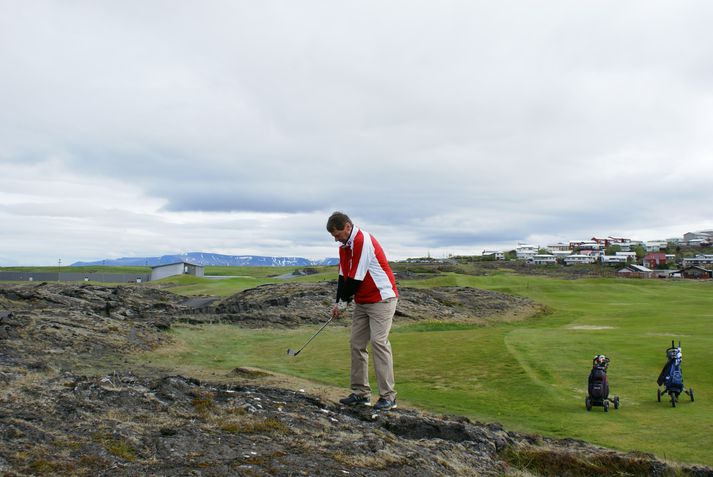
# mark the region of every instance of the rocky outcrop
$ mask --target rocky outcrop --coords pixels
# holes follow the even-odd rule
[[[213,320],[217,319],[252,327],[290,327],[326,321],[335,300],[336,283],[322,282],[318,283],[292,283],[264,285],[238,293],[222,301],[211,309],[201,309]],[[465,321],[477,323],[516,317],[524,318],[540,310],[532,301],[526,298],[491,291],[465,287],[441,287],[430,289],[422,289],[402,287],[399,291],[400,295],[395,317],[396,322],[411,320],[434,320]]]
[[[197,476],[251,475],[370,476],[546,476],[682,475],[713,476],[711,468],[675,467],[646,454],[617,452],[579,441],[549,439],[510,432],[497,425],[476,423],[462,417],[436,416],[409,409],[377,413],[370,408],[346,408],[298,390],[260,385],[260,371],[237,369],[220,384],[150,370],[131,370],[125,354],[161,345],[169,339],[164,330],[175,320],[206,312],[204,301],[195,302],[192,309],[182,297],[138,286],[112,288],[47,284],[43,285],[0,286],[0,475],[9,477],[53,475],[82,476],[190,475]],[[257,299],[251,305],[243,293],[222,303],[236,308],[223,313],[248,313],[275,308],[289,314],[291,303],[321,303],[319,298],[310,298],[311,285],[301,295],[268,303]],[[478,292],[451,290],[445,295],[478,298]],[[429,297],[443,304],[443,294]]]

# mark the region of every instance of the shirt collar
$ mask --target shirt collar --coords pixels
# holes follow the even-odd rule
[[[359,231],[358,227],[357,227],[353,225],[352,230],[349,237],[347,241],[342,247],[347,247],[352,248],[353,246],[354,239],[356,235]]]

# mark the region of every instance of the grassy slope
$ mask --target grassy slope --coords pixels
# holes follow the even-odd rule
[[[396,326],[391,337],[395,355],[397,386],[402,402],[438,412],[462,414],[480,420],[501,422],[513,429],[564,437],[574,437],[626,450],[634,449],[656,453],[660,457],[713,465],[711,429],[713,425],[713,377],[709,363],[713,362],[713,283],[606,279],[564,280],[501,274],[477,277],[454,274],[404,285],[427,287],[445,285],[474,286],[527,296],[550,307],[550,314],[524,322],[485,327],[412,324]],[[179,345],[150,357],[155,362],[227,371],[237,366],[255,366],[348,388],[348,329],[330,325],[299,357],[287,357],[286,348],[300,346],[318,328],[314,327],[296,330],[242,330],[236,327],[225,326],[208,328],[177,328],[174,332]],[[672,339],[682,339],[684,358],[683,371],[686,385],[695,388],[696,402],[691,404],[686,396],[675,410],[667,402],[656,403],[656,378],[665,361],[665,350]],[[585,386],[593,354],[606,353],[612,360],[609,373],[612,394],[621,396],[622,408],[605,414],[600,407],[588,413],[584,409]]]

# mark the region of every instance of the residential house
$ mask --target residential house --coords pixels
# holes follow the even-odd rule
[[[628,260],[626,261],[634,262],[638,259],[637,258],[636,252],[625,252],[621,251],[615,253],[616,256],[620,256],[624,257]]]
[[[557,250],[553,250],[555,251],[551,251],[551,254],[555,256],[559,262],[563,262],[566,257],[572,254],[573,253],[569,250],[561,250],[563,251]]]
[[[666,254],[661,252],[656,252],[652,253],[648,253],[643,259],[643,265],[651,269],[666,265],[667,261],[666,260]]]
[[[682,259],[682,264],[683,268],[691,266],[696,266],[713,265],[713,255],[709,254],[700,254],[693,257],[686,257]]]
[[[713,230],[704,230],[706,231],[690,232],[684,234],[683,239],[686,244],[693,246],[699,246],[703,244],[709,244],[713,243]]]
[[[595,257],[591,255],[587,254],[571,254],[564,258],[565,265],[586,264],[590,264],[595,262]]]
[[[538,248],[532,245],[523,244],[519,244],[516,250],[517,260],[528,260],[532,258],[538,252]]]
[[[683,278],[696,279],[709,279],[713,278],[713,271],[712,271],[700,266],[690,266],[684,268],[680,271]]]
[[[645,247],[647,252],[658,252],[667,248],[669,244],[665,241],[658,240],[656,241],[648,241],[645,243]]]
[[[482,255],[484,257],[491,257],[496,260],[505,260],[505,253],[502,251],[483,250]]]
[[[569,246],[571,250],[579,251],[592,250],[600,250],[604,248],[603,244],[598,243],[596,240],[591,240],[589,241],[570,241]]]
[[[549,265],[556,264],[557,260],[555,256],[551,254],[535,254],[532,258],[528,260],[528,262],[537,265]]]
[[[599,257],[600,261],[603,265],[624,264],[628,263],[628,257],[620,255],[603,255]]]
[[[551,253],[556,252],[564,252],[571,253],[570,245],[566,243],[560,242],[558,242],[560,243],[547,245],[545,248]]]
[[[652,275],[652,270],[644,266],[633,264],[631,264],[617,271],[617,275],[622,277],[635,278],[650,278]]]

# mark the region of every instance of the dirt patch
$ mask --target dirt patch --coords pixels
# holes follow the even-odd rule
[[[586,325],[570,325],[566,328],[574,330],[607,330],[614,329],[614,327],[610,326],[587,325]]]

